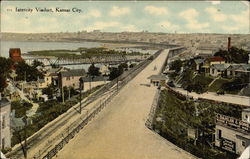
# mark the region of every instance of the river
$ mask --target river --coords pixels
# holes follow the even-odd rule
[[[1,49],[0,56],[7,57],[9,56],[9,49],[12,48],[20,48],[22,53],[26,53],[30,51],[49,50],[63,49],[74,50],[80,47],[85,47],[87,48],[100,47],[104,45],[102,43],[94,42],[40,42],[22,41],[1,41]]]
[[[1,43],[1,49],[0,56],[5,57],[9,57],[9,49],[12,48],[20,48],[22,53],[26,53],[30,51],[49,50],[63,49],[74,50],[80,47],[91,48],[104,46],[104,43],[96,42],[45,42],[21,41],[6,41],[2,40]],[[133,51],[137,51],[143,53],[155,54],[156,50],[145,50],[138,48],[122,48],[124,49],[119,48],[114,50],[121,50],[129,52]]]

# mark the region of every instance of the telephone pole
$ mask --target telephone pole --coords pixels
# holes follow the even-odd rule
[[[82,90],[84,90],[84,82],[82,76],[79,80],[79,84],[80,94],[80,113],[81,115],[82,105]]]

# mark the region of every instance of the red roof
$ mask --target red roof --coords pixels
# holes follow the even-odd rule
[[[211,57],[210,60],[211,62],[220,61],[225,61],[225,59],[219,56],[213,56],[215,57]]]

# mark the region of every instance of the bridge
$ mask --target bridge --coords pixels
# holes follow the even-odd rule
[[[64,159],[72,158],[76,159],[99,158],[117,158],[121,159],[134,158],[152,159],[153,158],[165,159],[166,157],[173,159],[181,159],[179,158],[191,159],[196,158],[164,139],[157,134],[147,128],[145,124],[150,111],[152,102],[157,91],[157,87],[149,87],[144,85],[149,83],[148,77],[153,74],[157,74],[161,72],[161,68],[166,64],[166,60],[169,55],[169,50],[158,52],[156,57],[152,62],[149,60],[143,61],[129,72],[122,75],[117,81],[112,81],[104,87],[104,91],[97,92],[98,95],[90,96],[90,100],[86,99],[83,103],[84,107],[84,113],[80,114],[75,110],[79,109],[79,104],[73,107],[69,110],[44,127],[35,134],[28,138],[29,147],[28,154],[28,158],[51,158],[57,154],[57,158]],[[22,153],[21,148],[17,146],[8,156],[13,158],[22,158]],[[94,116],[98,113],[98,116]]]
[[[161,72],[161,69],[164,65],[170,51],[165,50],[141,72],[120,90],[120,91],[108,105],[106,109],[96,117],[96,119],[87,126],[85,130],[82,131],[57,154],[58,158],[63,159],[73,158],[76,159],[99,158],[120,159],[136,158],[151,159],[155,158],[160,159],[170,158],[173,159],[179,159],[181,158],[190,159],[195,157],[178,148],[174,145],[148,129],[145,125],[146,120],[151,108],[151,106],[154,96],[157,91],[157,88],[152,86],[150,87],[144,85],[149,83],[148,77],[153,74],[157,74]]]
[[[181,46],[177,46],[179,47],[171,48],[169,53],[169,57],[173,57],[179,54],[187,49],[188,48]]]
[[[60,66],[61,65],[69,65],[88,64],[96,63],[111,64],[118,64],[124,62],[139,62],[144,60],[148,58],[150,56],[148,55],[104,55],[100,56],[91,56],[87,58],[71,57],[63,57],[39,58],[33,57],[35,58],[28,58],[24,59],[26,63],[31,65],[33,62],[35,60],[43,63],[45,66],[56,65]]]

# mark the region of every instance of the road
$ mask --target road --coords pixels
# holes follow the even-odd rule
[[[147,128],[145,125],[157,88],[152,86],[150,87],[140,84],[149,84],[149,80],[147,78],[151,75],[158,74],[168,54],[168,50],[165,50],[150,64],[140,73],[126,85],[124,87],[119,93],[103,111],[81,131],[61,150],[56,158],[65,159],[73,158],[71,159],[141,159],[190,159],[194,158],[193,156],[183,150],[180,149],[157,134]],[[153,70],[156,65],[157,70]]]
[[[218,101],[230,103],[235,104],[244,105],[250,107],[250,97],[244,96],[232,95],[228,94],[222,95],[217,95],[216,93],[210,92],[205,93],[201,94],[198,94],[194,92],[188,93],[189,96],[193,96],[193,98],[201,98],[213,100]],[[187,91],[182,89],[183,88],[173,88],[177,91],[185,95],[187,95]]]

